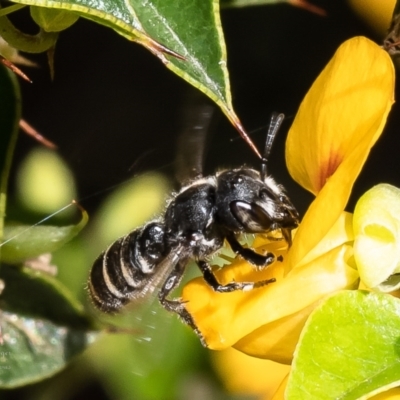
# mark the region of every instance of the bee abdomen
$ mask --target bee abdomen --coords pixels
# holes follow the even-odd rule
[[[109,289],[109,285],[103,273],[104,266],[106,254],[102,253],[96,260],[93,265],[89,278],[88,286],[91,299],[94,305],[99,309],[104,312],[108,312],[112,313],[116,312],[128,302],[128,299],[121,298],[117,296]]]
[[[145,292],[148,284],[148,276],[154,274],[156,268],[159,262],[164,256],[164,246],[163,244],[164,232],[163,226],[156,223],[151,223],[141,229],[136,230],[114,242],[110,247],[97,258],[93,265],[89,279],[89,291],[94,305],[102,311],[107,312],[115,313],[132,300],[142,296]],[[148,243],[149,239],[155,249],[149,253]]]

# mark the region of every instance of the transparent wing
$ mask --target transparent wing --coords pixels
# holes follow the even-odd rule
[[[203,166],[206,143],[214,110],[213,106],[204,103],[198,104],[190,102],[184,111],[182,129],[177,143],[176,170],[176,178],[181,184],[202,176],[203,172]]]
[[[152,375],[164,367],[168,360],[169,355],[168,350],[171,346],[171,342],[178,336],[182,335],[183,324],[174,315],[163,308],[159,302],[158,297],[159,291],[180,258],[180,254],[183,249],[179,247],[175,251],[166,257],[159,265],[156,274],[154,274],[140,297],[136,299],[124,308],[120,316],[107,319],[107,322],[113,326],[113,330],[118,334],[125,333],[130,333],[132,338],[131,346],[136,361],[132,369],[132,373],[139,377],[146,378]]]

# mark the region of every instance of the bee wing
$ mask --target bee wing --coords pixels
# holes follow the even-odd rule
[[[208,104],[195,102],[189,102],[184,111],[181,133],[178,139],[177,146],[177,156],[175,161],[176,171],[176,179],[182,184],[186,183],[203,175],[203,166],[206,143],[214,110],[213,106]]]
[[[172,253],[167,256],[158,266],[158,271],[142,294],[143,298],[133,302],[127,309],[131,319],[129,325],[134,327],[136,333],[133,345],[137,359],[133,373],[140,376],[145,377],[149,375],[167,363],[170,356],[168,350],[177,336],[181,337],[184,326],[172,313],[166,311],[161,305],[158,300],[158,293],[175,266],[181,258],[181,253],[184,249],[181,245]]]
[[[145,378],[150,376],[161,368],[168,364],[168,349],[175,330],[181,328],[177,324],[184,326],[173,314],[166,311],[159,302],[157,296],[149,294],[135,301],[127,306],[120,314],[113,316],[102,316],[103,322],[107,323],[109,330],[117,335],[124,334],[128,334],[129,348],[129,356],[134,357],[135,362],[130,364],[131,373],[140,378]]]
[[[157,266],[157,272],[155,272],[148,284],[143,290],[142,295],[146,297],[150,296],[153,292],[158,292],[178,262],[182,260],[182,254],[184,251],[184,247],[181,245],[179,245],[164,258]]]

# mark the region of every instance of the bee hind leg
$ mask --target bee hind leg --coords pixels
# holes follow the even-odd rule
[[[178,314],[181,320],[192,328],[199,337],[203,345],[203,346],[207,347],[200,332],[194,322],[192,317],[186,309],[183,302],[179,299],[175,299],[171,300],[167,298],[172,291],[178,286],[181,281],[188,260],[180,260],[175,267],[166,280],[161,289],[158,295],[159,300],[162,306],[168,311]]]

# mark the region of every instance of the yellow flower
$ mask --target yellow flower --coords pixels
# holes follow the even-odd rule
[[[237,258],[231,265],[214,272],[221,283],[236,281],[257,281],[276,277],[276,283],[248,292],[216,293],[199,277],[185,286],[182,295],[185,305],[209,348],[220,350],[231,346],[250,355],[289,364],[301,330],[308,316],[315,306],[327,296],[339,290],[357,288],[359,277],[353,261],[353,248],[352,215],[344,212],[354,182],[361,170],[371,148],[380,136],[393,101],[394,81],[393,65],[387,53],[366,38],[360,37],[349,40],[342,45],[317,79],[303,101],[288,135],[286,146],[286,159],[289,171],[297,182],[316,196],[307,211],[295,235],[290,250],[284,242],[271,242],[261,237],[257,238],[253,248],[261,252],[266,248],[277,256],[282,255],[284,262],[276,262],[264,270],[258,271],[244,261]]]
[[[365,193],[358,201],[354,210],[353,227],[355,237],[354,244],[354,257],[360,276],[363,285],[367,288],[371,288],[377,291],[386,292],[392,292],[400,288],[400,281],[399,277],[400,269],[400,189],[387,184],[380,184],[375,186]]]
[[[270,361],[248,356],[232,348],[221,351],[210,353],[213,365],[218,375],[223,381],[228,392],[240,396],[254,396],[255,399],[270,399],[277,390],[282,380],[286,377],[290,370],[290,366],[280,364]],[[264,378],[268,376],[268,380]]]

